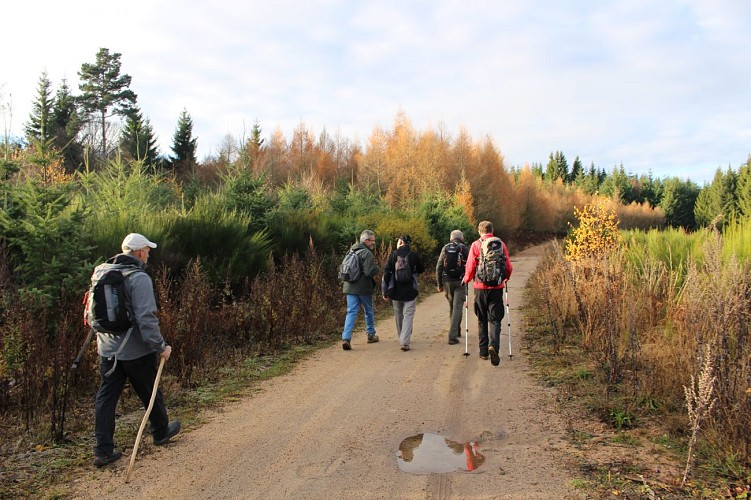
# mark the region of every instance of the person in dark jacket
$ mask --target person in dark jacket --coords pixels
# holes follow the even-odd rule
[[[126,335],[96,332],[99,358],[100,383],[95,400],[95,429],[94,466],[101,467],[115,461],[122,457],[122,452],[115,449],[114,436],[117,404],[127,379],[146,409],[149,405],[157,373],[159,359],[169,360],[172,348],[165,341],[160,331],[155,297],[152,280],[145,270],[150,250],[157,247],[156,243],[151,242],[141,234],[131,233],[125,237],[121,245],[123,253],[116,255],[100,265],[119,270],[125,275],[126,304],[132,324]],[[170,423],[161,391],[158,389],[152,410],[149,417],[154,444],[159,445],[165,444],[180,431],[181,423],[177,420]]]
[[[397,240],[397,248],[389,257],[385,266],[382,284],[384,288],[382,292],[384,300],[391,300],[394,312],[396,324],[402,351],[409,351],[414,317],[416,309],[416,298],[418,294],[417,275],[425,271],[424,267],[418,255],[410,249],[411,240],[410,236],[405,234]]]
[[[342,337],[342,349],[351,350],[351,343],[352,333],[360,307],[364,309],[367,336],[367,343],[374,343],[379,341],[375,328],[374,312],[372,298],[376,285],[374,276],[381,271],[376,264],[373,251],[375,247],[375,233],[370,230],[365,230],[360,234],[359,243],[352,246],[350,250],[356,253],[360,261],[361,276],[354,282],[343,281],[343,291],[346,295],[347,303],[347,310]]]
[[[500,341],[501,321],[504,316],[503,289],[507,280],[511,277],[513,268],[506,245],[502,244],[506,262],[506,269],[505,276],[498,285],[489,286],[480,281],[475,279],[479,261],[482,251],[482,241],[494,237],[494,229],[491,221],[481,221],[478,226],[480,238],[471,244],[463,282],[464,284],[473,283],[475,301],[474,308],[478,321],[478,330],[480,358],[486,360],[490,357],[491,362],[494,366],[498,366],[500,362]],[[489,331],[488,323],[493,327]]]
[[[437,288],[439,292],[444,291],[449,307],[450,328],[448,334],[448,343],[452,345],[458,344],[461,336],[461,324],[466,298],[465,287],[462,283],[468,257],[469,249],[464,243],[464,237],[461,230],[453,230],[450,235],[450,242],[443,247],[439,256],[436,267],[436,274]],[[447,255],[451,255],[453,268],[449,270],[446,266]]]

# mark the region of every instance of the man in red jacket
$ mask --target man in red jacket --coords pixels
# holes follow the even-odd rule
[[[473,242],[470,248],[463,283],[467,284],[473,281],[474,293],[474,310],[478,320],[479,350],[481,359],[491,359],[491,363],[495,366],[500,365],[500,340],[501,322],[504,316],[503,289],[506,281],[510,278],[512,271],[512,266],[506,245],[494,236],[492,223],[488,221],[482,221],[477,228],[481,238]],[[496,244],[498,260],[490,257]],[[489,332],[488,321],[493,326]],[[499,260],[505,258],[505,263]]]

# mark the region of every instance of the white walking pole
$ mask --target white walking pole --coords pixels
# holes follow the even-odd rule
[[[510,312],[508,298],[508,282],[507,280],[504,287],[505,295],[505,303],[506,313],[508,324],[508,337],[509,359],[513,358],[512,357],[512,338],[511,329]]]
[[[469,356],[468,347],[468,292],[469,288],[467,283],[465,286],[465,349],[464,356]]]
[[[153,407],[157,393],[162,370],[165,363],[165,358],[161,357],[160,361],[149,404],[140,426],[134,446],[130,462],[125,479],[125,483],[129,482],[130,475],[136,458],[137,452],[145,426],[147,422]]]

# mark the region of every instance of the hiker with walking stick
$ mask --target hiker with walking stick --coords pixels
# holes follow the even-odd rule
[[[504,316],[503,288],[506,280],[510,278],[512,271],[512,266],[506,245],[498,237],[494,236],[492,223],[488,221],[481,221],[478,227],[480,238],[472,243],[469,252],[463,283],[473,283],[475,300],[474,308],[478,321],[479,351],[481,359],[490,359],[493,366],[498,366],[500,362],[500,344],[501,322]],[[491,325],[490,330],[487,323]]]
[[[94,466],[101,467],[120,459],[123,453],[116,449],[114,441],[116,406],[127,379],[146,409],[151,405],[152,392],[155,392],[152,410],[149,417],[154,444],[164,445],[180,431],[181,426],[178,420],[170,422],[161,392],[153,391],[158,371],[157,365],[168,360],[171,354],[171,347],[167,345],[160,331],[152,280],[145,270],[150,250],[158,246],[139,233],[131,233],[122,241],[122,252],[96,267],[92,276],[92,285],[87,295],[85,314],[87,324],[96,331],[99,360],[100,382],[95,401],[95,429]]]
[[[461,333],[462,310],[466,299],[465,288],[461,281],[464,276],[469,249],[464,243],[464,237],[461,230],[452,230],[450,236],[450,241],[442,249],[436,265],[436,271],[437,291],[444,291],[449,307],[449,313],[450,325],[448,333],[448,344],[453,345],[458,344]]]

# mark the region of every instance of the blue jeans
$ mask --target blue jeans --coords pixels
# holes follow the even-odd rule
[[[342,338],[344,340],[351,340],[353,330],[361,304],[365,313],[366,332],[370,336],[376,333],[375,328],[374,311],[372,301],[372,295],[364,295],[346,294],[347,306],[347,311]]]

